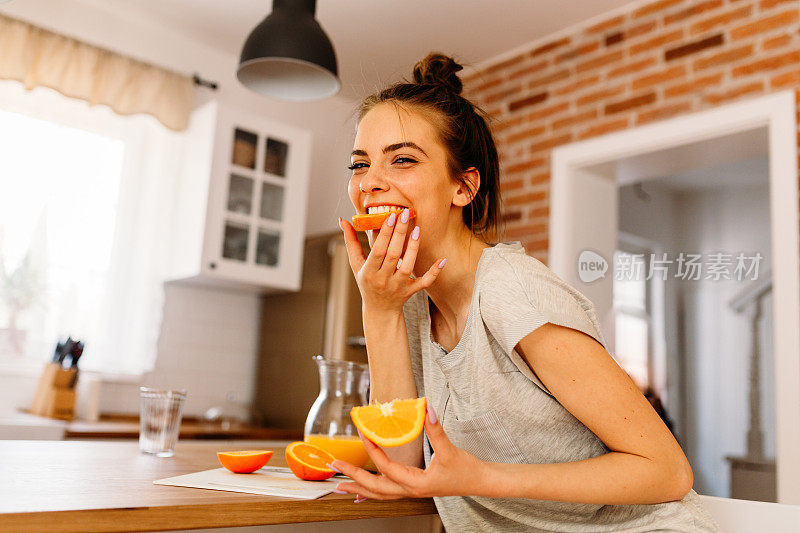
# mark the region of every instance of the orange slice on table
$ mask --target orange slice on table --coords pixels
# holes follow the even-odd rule
[[[319,447],[300,441],[296,441],[287,446],[285,453],[286,462],[291,470],[298,478],[306,480],[326,480],[337,473],[325,465],[332,463],[335,459],[334,456]]]
[[[266,465],[273,455],[274,451],[258,450],[250,450],[247,451],[217,452],[218,458],[223,467],[235,473],[251,473],[261,468]]]
[[[397,212],[398,218],[404,209],[398,207],[386,212],[367,214],[361,214],[353,216],[352,221],[353,226],[356,231],[379,230],[384,222],[390,215],[393,212]],[[409,220],[415,218],[415,213],[413,209],[409,209]]]
[[[417,438],[422,431],[426,414],[426,397],[413,399],[395,400],[384,403],[375,403],[365,406],[354,407],[351,411],[351,419],[362,434],[376,444],[383,447],[394,447],[406,444]]]

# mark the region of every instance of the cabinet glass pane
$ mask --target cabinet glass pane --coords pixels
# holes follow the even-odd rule
[[[229,185],[227,209],[231,212],[250,214],[251,212],[253,200],[253,179],[232,174],[231,173]]]
[[[260,213],[261,218],[280,221],[282,218],[282,210],[284,187],[264,182],[262,186]]]
[[[232,163],[241,166],[252,169],[256,169],[256,149],[258,142],[257,134],[237,128],[234,135],[234,142],[232,158]]]
[[[259,230],[257,244],[256,263],[270,266],[274,266],[278,265],[279,255],[280,234],[272,233],[263,230]]]
[[[266,138],[266,153],[264,167],[264,171],[277,176],[284,177],[286,170],[286,164],[288,152],[288,144],[284,142],[271,138]]]
[[[249,232],[249,227],[236,224],[230,222],[226,222],[224,236],[222,256],[226,258],[245,262],[247,258],[247,248]]]

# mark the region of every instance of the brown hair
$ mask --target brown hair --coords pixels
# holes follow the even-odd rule
[[[413,70],[413,83],[405,80],[367,97],[358,108],[359,122],[369,110],[381,103],[393,103],[397,105],[410,107],[427,115],[437,130],[448,155],[448,166],[452,177],[468,189],[468,185],[461,174],[473,166],[480,173],[480,184],[471,201],[462,211],[463,223],[475,234],[487,240],[495,240],[499,231],[500,196],[499,191],[499,165],[496,147],[483,111],[461,95],[462,83],[456,73],[464,68],[450,57],[433,52],[416,64]]]

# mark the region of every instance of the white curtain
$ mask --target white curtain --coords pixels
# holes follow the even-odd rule
[[[185,136],[166,128],[150,115],[120,116],[104,106],[90,106],[87,102],[69,98],[43,87],[28,91],[18,82],[0,80],[0,109],[33,117],[98,134],[122,141],[124,148],[118,203],[116,209],[113,241],[107,273],[93,303],[101,307],[100,318],[83,332],[87,340],[86,350],[80,364],[81,368],[117,374],[140,374],[154,368],[163,306],[163,282],[166,276],[169,256],[171,207],[175,204],[184,155]],[[35,356],[48,347],[40,357],[46,359],[55,345],[56,338],[42,338],[43,333],[30,326],[28,333],[28,345],[35,347]],[[0,146],[0,157],[13,146]],[[42,157],[47,157],[48,146],[40,146]],[[66,314],[65,323],[70,324]]]

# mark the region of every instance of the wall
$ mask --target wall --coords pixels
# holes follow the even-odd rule
[[[750,97],[787,89],[800,90],[800,4],[795,0],[664,0],[633,3],[628,9],[568,29],[482,64],[478,72],[465,79],[466,92],[493,117],[503,173],[502,184],[507,240],[522,240],[531,254],[547,263],[549,215],[550,151],[557,146]]]
[[[219,82],[220,90],[214,93],[198,88],[198,101],[213,97],[222,102],[309,130],[313,134],[311,175],[306,234],[319,234],[337,230],[336,216],[349,216],[352,210],[345,194],[347,170],[354,129],[353,103],[338,97],[311,103],[284,103],[262,97],[242,87],[234,77],[238,59],[183,36],[153,20],[146,20],[104,2],[89,0],[27,0],[2,4],[1,13],[68,36],[188,75],[197,72],[204,78]],[[145,377],[145,382],[173,387],[184,386],[190,391],[186,413],[199,414],[212,405],[220,405],[237,412],[247,411],[254,394],[253,378],[257,361],[260,300],[256,295],[231,294],[184,286],[167,288],[156,373]],[[104,411],[133,412],[138,410],[137,381],[121,380],[103,384],[101,402]],[[4,378],[3,408],[27,407],[37,380],[28,376]]]

